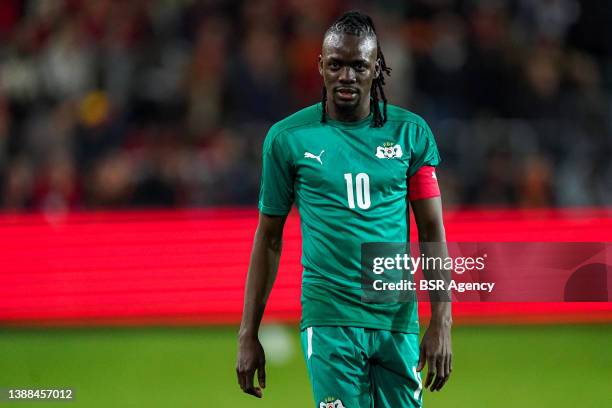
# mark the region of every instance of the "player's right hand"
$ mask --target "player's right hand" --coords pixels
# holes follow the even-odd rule
[[[239,341],[239,347],[237,359],[236,370],[239,385],[244,392],[259,398],[262,398],[263,393],[262,389],[265,389],[265,354],[262,346],[257,337],[241,337]],[[256,371],[259,387],[255,387],[254,382],[254,377]]]

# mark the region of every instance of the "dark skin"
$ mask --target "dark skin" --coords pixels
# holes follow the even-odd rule
[[[268,298],[277,274],[282,246],[282,236],[286,217],[271,216],[260,213],[246,282],[243,314],[239,334],[239,343],[236,369],[239,386],[246,393],[261,398],[266,385],[265,364],[265,353],[258,338],[258,332]],[[370,113],[370,91],[372,82],[380,72],[380,65],[377,56],[376,40],[372,37],[337,34],[331,34],[325,38],[319,60],[319,69],[327,89],[328,113],[330,119],[349,122],[364,119]],[[431,302],[432,318],[420,344],[420,357],[417,370],[421,371],[427,363],[428,374],[423,385],[433,391],[440,390],[446,382],[452,370],[451,338],[450,331],[452,322],[450,302]],[[440,197],[411,201],[411,204],[418,229],[420,242],[444,242],[445,238]],[[426,256],[439,256],[444,254],[434,253],[428,247],[425,251]],[[256,373],[259,387],[254,381]]]
[[[286,217],[271,216],[260,213],[258,226],[255,235],[245,289],[245,297],[242,320],[239,332],[239,346],[236,370],[240,387],[244,392],[260,398],[262,397],[262,390],[265,386],[265,354],[258,337],[259,328],[267,300],[277,274],[282,245],[282,236]],[[256,370],[259,387],[254,386],[254,377]]]
[[[417,371],[421,372],[427,363],[428,369],[428,374],[423,384],[423,388],[438,392],[448,380],[452,370],[452,353],[451,334],[452,318],[450,302],[439,302],[431,301],[431,320],[421,341],[419,361]],[[417,226],[419,243],[442,243],[446,242],[442,213],[442,205],[440,196],[426,199],[416,200],[410,202]],[[428,257],[439,257],[444,258],[448,256],[446,245],[421,245],[421,252]],[[444,275],[444,271],[423,270],[426,279],[439,279]]]
[[[344,34],[330,34],[325,38],[322,48],[322,53],[319,57],[319,72],[323,78],[324,84],[327,90],[327,115],[334,120],[348,122],[358,121],[368,116],[370,112],[370,92],[373,80],[380,74],[380,63],[377,59],[377,45],[375,37],[359,36]]]

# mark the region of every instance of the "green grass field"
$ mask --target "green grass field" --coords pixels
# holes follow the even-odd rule
[[[242,394],[236,382],[234,369],[236,345],[236,327],[204,328],[124,329],[0,329],[0,387],[70,387],[75,389],[75,400],[71,402],[24,403],[0,402],[0,406],[35,407],[272,407],[314,407],[300,350],[297,327],[289,326],[268,332],[268,386],[261,400]],[[457,327],[453,331],[454,353],[454,372],[450,381],[441,393],[425,393],[426,407],[582,407],[612,407],[612,325],[594,326],[545,326]]]

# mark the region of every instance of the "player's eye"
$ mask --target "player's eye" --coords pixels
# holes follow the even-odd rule
[[[365,71],[367,67],[366,66],[363,62],[359,62],[355,64],[354,67],[357,71],[361,72]]]
[[[332,61],[329,63],[329,67],[333,70],[339,69],[340,68],[340,64],[336,61]]]

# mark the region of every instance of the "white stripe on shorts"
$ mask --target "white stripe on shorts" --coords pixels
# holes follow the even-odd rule
[[[412,372],[414,376],[418,383],[418,388],[414,392],[414,399],[419,400],[421,399],[422,395],[422,381],[420,373],[416,371],[416,366],[412,366]]]
[[[312,336],[313,334],[312,327],[308,327],[307,330],[307,359],[309,359],[311,357],[312,353]]]

